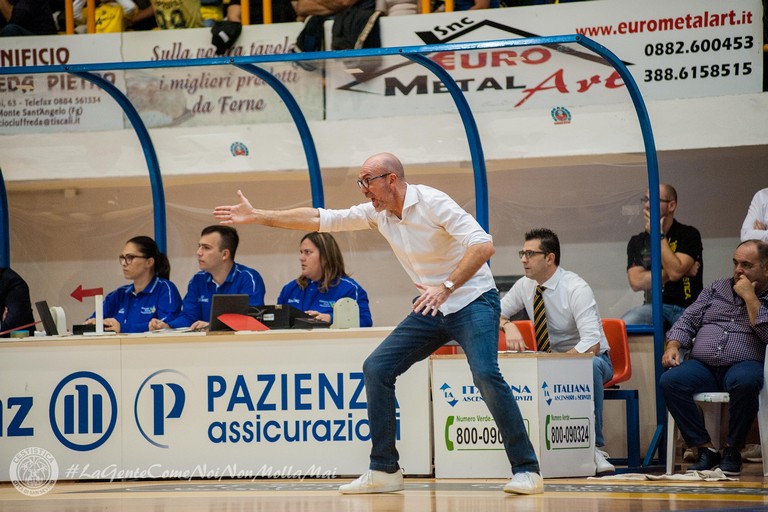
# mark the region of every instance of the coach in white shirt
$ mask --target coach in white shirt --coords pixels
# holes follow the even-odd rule
[[[343,494],[402,491],[403,483],[396,446],[396,415],[395,384],[397,377],[415,363],[426,358],[447,341],[456,340],[465,352],[474,380],[500,431],[513,474],[503,491],[518,494],[536,494],[544,492],[538,462],[513,394],[500,373],[497,361],[499,295],[486,262],[495,252],[492,240],[475,219],[444,193],[426,186],[407,184],[402,163],[391,153],[380,153],[369,158],[359,170],[357,184],[369,202],[341,210],[306,208],[277,211],[255,210],[239,191],[240,204],[217,207],[213,214],[223,223],[252,223],[309,231],[335,231],[377,229],[388,240],[398,259],[421,293],[412,305],[412,311],[369,356],[363,365],[372,443],[369,470],[356,480],[339,488]]]

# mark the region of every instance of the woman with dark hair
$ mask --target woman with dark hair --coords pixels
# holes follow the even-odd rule
[[[164,321],[180,314],[182,300],[177,288],[170,280],[170,263],[166,255],[160,251],[155,241],[148,236],[137,236],[127,242],[118,258],[124,277],[132,282],[113,291],[105,297],[103,306],[104,316],[104,329],[108,331],[132,333],[149,331],[149,321],[156,317]],[[84,323],[95,324],[95,314]]]
[[[277,304],[287,304],[302,310],[317,319],[332,323],[334,302],[348,296],[356,301],[359,309],[361,327],[372,327],[372,322],[367,293],[357,282],[347,275],[341,251],[334,237],[329,233],[312,232],[305,235],[300,242],[300,253],[301,275],[295,280],[284,286],[277,300]]]

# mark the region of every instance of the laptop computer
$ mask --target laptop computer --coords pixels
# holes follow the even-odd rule
[[[331,323],[321,321],[314,318],[305,312],[291,305],[279,305],[250,306],[249,314],[271,329],[314,328],[323,328],[330,327]]]
[[[223,314],[232,313],[245,315],[249,315],[249,295],[245,294],[214,294],[211,298],[211,304],[209,326],[209,332],[224,331],[232,331],[232,329],[222,322],[218,317]]]
[[[43,300],[35,303],[36,310],[43,324],[43,328],[47,336],[57,336],[59,333],[54,319],[47,301]]]

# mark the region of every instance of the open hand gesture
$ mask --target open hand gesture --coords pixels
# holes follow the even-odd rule
[[[252,216],[253,208],[248,200],[239,189],[237,193],[240,202],[236,205],[226,206],[218,206],[214,209],[213,214],[221,223],[226,225],[247,223],[252,221]]]

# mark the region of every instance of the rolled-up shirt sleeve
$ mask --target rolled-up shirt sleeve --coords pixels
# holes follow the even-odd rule
[[[579,332],[579,341],[575,347],[576,351],[583,354],[595,345],[600,345],[600,352],[607,349],[607,343],[603,344],[602,341],[604,339],[597,304],[591,289],[585,282],[583,285],[576,287],[572,292],[571,302],[573,315]]]
[[[467,215],[465,211],[451,198],[443,193],[440,201],[432,201],[433,207],[430,212],[436,225],[440,225],[464,247],[492,242],[492,236],[483,229],[474,217]]]
[[[320,232],[327,232],[354,231],[358,230],[375,229],[377,225],[376,220],[376,212],[372,205],[368,203],[364,203],[352,207],[348,209],[318,209],[320,218]]]

